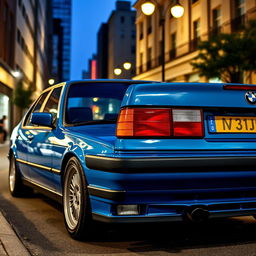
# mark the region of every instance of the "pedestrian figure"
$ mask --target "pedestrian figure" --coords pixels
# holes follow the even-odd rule
[[[0,137],[1,137],[0,141],[1,143],[5,143],[5,142],[7,138],[8,131],[7,126],[7,116],[5,115],[3,115],[2,119],[0,121],[0,135],[1,133]]]

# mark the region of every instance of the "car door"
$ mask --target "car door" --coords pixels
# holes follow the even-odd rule
[[[54,176],[53,175],[54,170],[52,168],[52,157],[54,153],[52,149],[51,139],[54,135],[55,128],[45,127],[41,127],[37,129],[29,130],[30,133],[32,133],[33,137],[30,142],[30,151],[28,154],[28,161],[33,165],[30,169],[30,174],[32,182],[41,187],[51,192],[55,192]],[[57,117],[60,95],[61,97],[62,85],[53,89],[50,94],[47,98],[45,103],[41,110],[43,112],[50,112],[53,116],[53,120],[57,121]]]
[[[32,154],[34,149],[30,147],[30,143],[32,138],[33,138],[33,134],[32,130],[37,128],[36,127],[33,123],[32,125],[30,121],[32,113],[40,111],[41,107],[42,107],[43,103],[47,97],[48,93],[44,92],[38,99],[35,103],[30,109],[23,120],[18,131],[17,138],[15,143],[16,147],[16,159],[19,165],[21,173],[25,179],[30,180],[30,173],[29,171],[30,165],[28,165],[28,154]]]

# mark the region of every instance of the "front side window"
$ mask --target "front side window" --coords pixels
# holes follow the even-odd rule
[[[34,125],[30,122],[32,114],[32,113],[37,112],[39,112],[49,92],[46,92],[42,94],[39,98],[39,99],[32,109],[30,110],[25,119],[24,124],[26,126],[36,126]]]
[[[117,119],[123,97],[129,85],[125,84],[113,83],[115,84],[107,83],[81,83],[77,84],[74,84],[70,86],[68,94],[65,117],[66,124],[74,124],[79,125],[83,124],[106,123],[115,123]]]
[[[50,97],[47,102],[43,110],[43,112],[47,112],[52,114],[54,118],[55,119],[56,119],[58,111],[58,109],[59,101],[62,89],[62,87],[57,87],[59,88],[55,88],[51,94]]]

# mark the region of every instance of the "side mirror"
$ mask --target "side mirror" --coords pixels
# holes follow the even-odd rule
[[[51,113],[37,112],[33,113],[32,112],[31,123],[35,125],[49,127],[53,127],[53,117]]]

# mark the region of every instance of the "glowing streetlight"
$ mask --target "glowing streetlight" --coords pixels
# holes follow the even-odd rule
[[[124,69],[126,70],[130,70],[132,66],[133,65],[129,62],[125,62],[123,65]]]
[[[165,28],[166,10],[170,12],[174,18],[179,18],[183,16],[184,12],[184,7],[180,4],[179,0],[169,0],[169,6],[165,11],[165,8],[160,4],[156,1],[152,0],[145,0],[145,1],[141,6],[141,10],[144,14],[148,16],[153,14],[156,8],[157,7],[160,11],[161,14],[160,19],[160,23],[162,31],[162,36],[161,45],[162,50],[161,55],[162,77],[162,81],[165,81]]]
[[[183,16],[184,14],[184,7],[181,5],[180,4],[178,0],[177,3],[171,7],[171,13],[174,18],[179,18]]]
[[[155,10],[155,6],[156,8],[155,4],[150,1],[147,1],[141,5],[141,9],[144,14],[149,16],[153,14]]]
[[[122,74],[122,69],[120,68],[115,68],[114,70],[114,74],[118,76]]]
[[[51,79],[48,80],[48,84],[51,85],[53,85],[55,82],[55,80],[51,78]]]
[[[22,77],[22,73],[18,70],[14,70],[16,71],[12,71],[12,74],[14,78],[18,78],[17,79]]]

